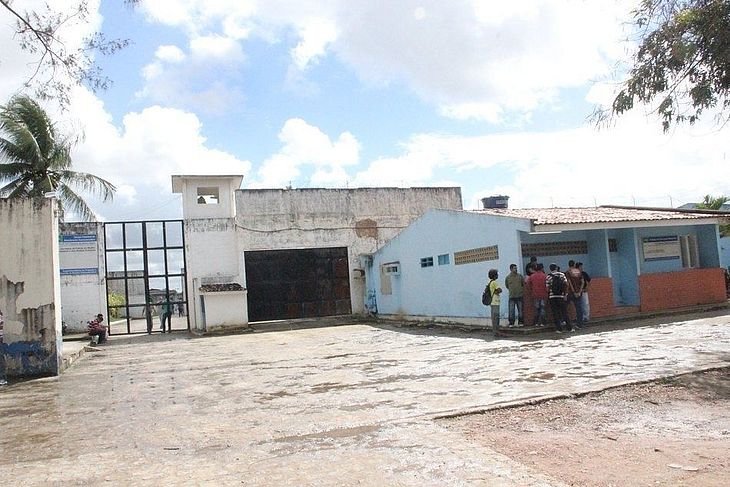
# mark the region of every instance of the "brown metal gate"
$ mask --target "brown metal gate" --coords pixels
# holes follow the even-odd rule
[[[349,278],[349,267],[346,247],[259,251],[245,251],[245,264],[248,295],[249,321],[257,321],[327,316],[351,313]]]

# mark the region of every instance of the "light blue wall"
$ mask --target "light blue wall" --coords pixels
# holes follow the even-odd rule
[[[551,243],[573,241],[587,241],[587,254],[574,254],[547,256],[538,256],[538,262],[544,263],[546,272],[550,263],[557,263],[563,271],[567,270],[569,259],[585,264],[583,268],[590,276],[608,276],[609,269],[608,260],[608,244],[605,230],[595,230],[593,231],[571,231],[556,233],[536,234],[522,233],[522,243],[532,244],[537,243]],[[524,255],[520,272],[524,272],[525,266],[529,263],[530,255]]]
[[[639,305],[640,299],[638,280],[637,251],[637,239],[635,229],[629,229],[611,230],[607,232],[609,238],[613,238],[617,240],[618,252],[610,252],[611,268],[611,272],[613,280],[614,302],[619,305],[625,305],[634,306]]]
[[[717,225],[701,225],[695,227],[697,233],[700,262],[700,266],[704,268],[721,267],[721,261],[719,239],[719,229]]]
[[[720,252],[718,242],[719,235],[717,225],[688,225],[682,226],[643,228],[637,228],[636,232],[640,251],[643,250],[643,238],[647,237],[670,236],[693,235],[697,237],[700,262],[700,267],[707,268],[720,267]],[[683,267],[681,259],[644,262],[643,254],[640,252],[641,274],[681,271]]]
[[[722,268],[730,269],[730,237],[724,237],[720,239],[720,253],[721,251],[720,258]]]
[[[374,254],[372,267],[368,269],[368,288],[376,291],[378,312],[382,314],[395,314],[436,316],[487,317],[487,308],[481,304],[481,294],[488,279],[487,274],[490,268],[498,268],[500,285],[509,271],[509,264],[521,262],[519,231],[529,231],[529,221],[460,211],[430,210]],[[454,252],[494,245],[499,245],[499,260],[459,265],[454,264]],[[380,264],[399,260],[401,267],[401,275],[391,277],[393,295],[382,295],[380,284]],[[421,257],[434,257],[434,267],[420,268]],[[449,254],[450,264],[438,265],[437,256],[441,254]],[[507,301],[505,292],[502,302],[502,312],[506,317]]]

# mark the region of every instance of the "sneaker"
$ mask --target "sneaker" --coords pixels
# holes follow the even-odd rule
[[[572,333],[578,331],[578,330],[576,327],[572,327],[569,331]]]
[[[561,334],[564,332],[560,329],[556,329],[556,333]]]

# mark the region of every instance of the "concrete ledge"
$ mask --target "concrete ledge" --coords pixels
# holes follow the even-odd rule
[[[606,391],[626,386],[650,383],[665,379],[674,378],[697,373],[730,368],[730,366],[726,363],[721,365],[713,365],[684,371],[667,375],[661,375],[651,378],[636,380],[622,381],[610,384],[585,388],[577,391],[525,398],[509,401],[496,403],[486,406],[433,414],[429,417],[434,420],[455,418],[470,415],[482,414],[493,410],[517,408],[522,406],[538,404],[550,401],[580,397],[590,394]]]
[[[467,331],[491,331],[491,325],[486,317],[438,317],[411,315],[378,315],[375,321],[387,322],[403,326],[424,327],[422,328],[437,327]],[[685,315],[691,313],[701,313],[726,310],[730,310],[730,300],[720,303],[692,306],[659,311],[632,313],[593,319],[589,321],[587,328],[589,330],[599,325],[623,322],[630,320],[640,320],[666,316]],[[501,326],[500,331],[513,336],[531,335],[554,331],[555,329],[551,323],[544,327],[525,326],[509,328]]]
[[[62,357],[61,372],[63,372],[81,358],[86,352],[89,344],[89,340],[81,341],[75,340],[77,341],[64,341],[62,344]]]

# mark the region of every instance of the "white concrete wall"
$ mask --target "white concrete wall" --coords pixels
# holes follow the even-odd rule
[[[61,318],[58,243],[58,219],[56,203],[54,199],[0,199],[0,292],[0,307],[5,317],[3,354],[4,352],[8,376],[31,376],[56,375],[60,372],[61,356]]]
[[[62,318],[67,327],[69,332],[85,332],[87,328],[87,322],[95,317],[99,313],[107,314],[107,300],[105,288],[104,237],[103,223],[62,223],[59,231],[64,235],[96,235],[97,252],[96,263],[98,270],[97,274],[65,275],[60,275]],[[65,269],[64,259],[68,256],[66,252],[61,252],[59,256],[61,269]]]
[[[237,188],[235,182],[232,178],[220,178],[202,177],[197,179],[193,178],[187,179],[183,182],[182,195],[183,209],[184,219],[227,218],[234,216],[234,192]],[[197,191],[198,187],[219,187],[219,204],[199,204]]]
[[[203,297],[205,301],[205,312],[206,328],[208,332],[222,331],[226,329],[237,328],[247,324],[247,321],[242,323],[242,316],[248,317],[247,308],[247,300],[246,291],[237,291],[235,292],[218,292],[204,293]]]
[[[379,314],[392,315],[487,318],[488,310],[481,302],[481,294],[488,280],[488,270],[495,267],[499,272],[499,282],[502,287],[511,263],[521,263],[521,250],[519,232],[530,232],[530,222],[526,220],[457,211],[432,210],[419,219],[373,255],[373,265],[367,269],[368,288],[375,291]],[[454,264],[454,252],[492,246],[498,245],[499,259],[458,265]],[[400,262],[400,276],[390,276],[392,294],[382,294],[381,289],[380,265],[395,261]],[[434,257],[434,267],[421,267],[420,260],[424,257]],[[437,256],[444,254],[449,254],[449,264],[439,266]],[[502,315],[507,315],[507,293],[502,298]]]
[[[282,189],[236,190],[236,219],[239,247],[242,251],[296,249],[332,247],[347,247],[349,260],[352,313],[359,314],[364,313],[365,281],[356,270],[361,268],[359,255],[371,253],[391,239],[410,223],[431,208],[462,209],[461,188],[361,188],[357,189]]]
[[[231,321],[238,321],[240,326],[247,326],[248,321],[247,308],[234,307],[229,311],[235,314],[235,319],[228,316],[221,322],[217,321],[219,317],[207,315],[208,307],[206,305],[206,318],[202,316],[200,287],[204,284],[229,283],[238,283],[245,287],[242,266],[242,253],[238,248],[234,219],[200,219],[185,221],[185,237],[188,272],[187,271],[189,297],[188,302],[192,330],[196,332],[214,331],[215,328],[224,325],[232,325]]]

